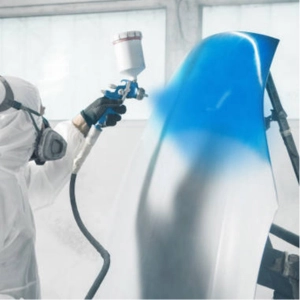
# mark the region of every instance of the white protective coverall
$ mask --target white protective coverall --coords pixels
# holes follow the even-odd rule
[[[66,156],[60,160],[49,162],[42,166],[37,165],[33,162],[28,163],[33,151],[37,133],[27,111],[11,108],[0,113],[0,298],[25,298],[36,299],[41,297],[35,250],[35,226],[31,208],[41,207],[51,204],[57,195],[70,178],[73,159],[79,150],[84,138],[80,131],[70,122],[61,122],[54,129],[64,137],[68,144]],[[32,84],[15,77],[5,77],[13,92],[15,100],[36,111],[40,112],[41,102],[39,92]],[[5,97],[5,88],[0,82],[0,105]],[[42,127],[42,118],[34,115],[33,116],[38,126]]]

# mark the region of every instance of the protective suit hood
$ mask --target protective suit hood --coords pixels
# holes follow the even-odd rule
[[[28,113],[22,110],[17,110],[13,108],[10,108],[0,113],[0,129],[1,133],[0,138],[0,171],[12,172],[16,172],[28,162],[33,152],[37,134],[32,122]],[[9,84],[13,92],[15,100],[20,102],[24,105],[38,112],[40,111],[41,103],[41,99],[38,91],[36,87],[30,83],[26,81],[16,77],[5,76],[5,78]],[[6,94],[5,88],[1,82],[0,84],[0,105],[3,101]],[[42,118],[34,115],[33,116],[39,128],[41,128],[42,122]]]

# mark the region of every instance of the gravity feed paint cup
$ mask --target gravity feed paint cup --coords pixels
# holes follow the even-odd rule
[[[131,80],[136,80],[138,74],[142,72],[145,68],[145,65],[141,41],[142,37],[142,33],[139,31],[128,31],[126,32],[120,33],[113,37],[113,42],[118,68],[120,73],[128,79]]]

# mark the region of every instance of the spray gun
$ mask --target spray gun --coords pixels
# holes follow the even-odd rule
[[[145,68],[144,58],[141,41],[143,35],[138,31],[128,31],[117,35],[114,37],[113,42],[118,67],[120,74],[127,78],[122,80],[120,85],[110,85],[110,87],[113,91],[106,90],[102,91],[105,97],[114,100],[123,101],[127,98],[134,98],[141,101],[147,95],[144,89],[139,87],[137,81],[137,75],[141,73]],[[77,173],[99,136],[105,126],[106,119],[108,114],[113,112],[109,107],[105,113],[89,131],[88,135],[85,140],[85,145],[74,161],[73,169],[73,173]]]
[[[141,43],[142,35],[140,31],[129,31],[116,35],[113,40],[113,41],[118,67],[121,74],[125,77],[118,86],[113,85],[109,87],[115,91],[104,90],[103,92],[105,97],[118,101],[121,103],[127,98],[132,98],[140,100],[147,96],[144,89],[139,87],[137,81],[137,75],[142,72],[145,68],[143,52]],[[89,299],[93,298],[104,278],[109,268],[110,262],[110,256],[106,249],[92,236],[83,223],[80,217],[77,207],[75,193],[75,185],[77,174],[82,165],[101,133],[102,129],[105,125],[108,114],[113,113],[109,107],[99,120],[91,127],[81,150],[73,162],[73,169],[71,177],[69,190],[70,194],[71,205],[75,220],[81,231],[102,257],[104,262],[100,272],[94,282],[84,299]]]

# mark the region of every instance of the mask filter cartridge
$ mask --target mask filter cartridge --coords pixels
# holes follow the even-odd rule
[[[46,128],[42,133],[39,140],[36,151],[37,151],[37,156],[41,162],[46,161],[56,160],[61,158],[65,156],[67,145],[66,141],[56,132],[50,128]]]

